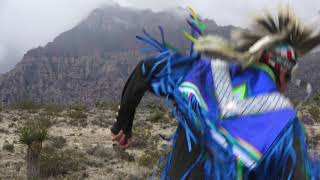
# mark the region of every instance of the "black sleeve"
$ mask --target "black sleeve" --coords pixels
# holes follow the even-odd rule
[[[147,81],[146,77],[150,71],[153,66],[157,61],[152,59],[148,59],[142,61],[137,65],[127,81],[121,95],[121,100],[120,104],[118,108],[118,113],[116,119],[116,121],[111,129],[112,133],[117,134],[121,130],[123,130],[125,134],[130,138],[132,134],[132,125],[136,108],[139,104],[142,98],[147,90],[151,90],[151,84]],[[163,66],[162,64],[156,68],[155,73],[159,71]],[[142,71],[144,65],[145,72]]]

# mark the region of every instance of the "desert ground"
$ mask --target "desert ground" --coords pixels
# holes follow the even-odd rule
[[[118,146],[113,144],[110,139],[110,128],[114,121],[116,114],[116,107],[111,105],[99,104],[91,108],[79,105],[75,106],[61,107],[50,105],[42,106],[25,103],[18,106],[2,108],[0,114],[0,179],[26,179],[26,155],[27,147],[19,142],[19,132],[22,126],[27,122],[34,119],[39,119],[48,124],[49,130],[48,138],[44,141],[41,158],[41,178],[46,179],[108,179],[112,180],[117,179],[126,179],[130,180],[139,179],[147,179],[152,176],[158,179],[164,161],[160,162],[158,161],[170,151],[170,142],[166,140],[174,131],[176,127],[176,123],[174,119],[169,118],[168,114],[164,108],[155,105],[151,105],[138,108],[134,122],[133,138],[131,144],[131,148],[125,151],[120,150]],[[320,113],[319,102],[313,101],[305,105],[301,111],[309,137],[309,145],[312,149],[310,153],[320,152]]]

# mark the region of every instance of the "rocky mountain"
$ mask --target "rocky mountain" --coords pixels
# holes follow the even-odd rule
[[[182,49],[186,48],[188,44],[187,40],[183,37],[183,31],[187,29],[185,19],[187,15],[185,11],[180,9],[174,11],[154,12],[150,10],[134,10],[116,6],[108,6],[108,7],[97,9],[78,25],[70,30],[63,33],[50,42],[44,47],[39,47],[28,51],[14,69],[0,77],[0,100],[4,103],[12,103],[22,101],[33,101],[49,103],[61,103],[61,104],[78,102],[87,103],[93,103],[97,101],[114,100],[119,99],[119,95],[125,81],[135,64],[144,57],[140,52],[141,46],[136,40],[135,36],[142,33],[143,27],[152,34],[159,35],[158,28],[159,24],[164,27],[166,34],[166,38],[170,40],[173,44]],[[212,32],[227,36],[233,27],[229,26],[223,27],[218,26],[214,21],[206,20],[208,28]]]
[[[188,16],[185,10],[181,9],[170,10],[161,12],[153,12],[150,10],[134,10],[114,5],[95,10],[84,20],[75,27],[68,31],[64,32],[43,47],[39,47],[31,50],[26,53],[21,61],[9,72],[0,76],[0,101],[5,104],[26,101],[34,101],[46,103],[68,104],[81,102],[90,104],[100,101],[106,101],[119,100],[119,95],[125,81],[136,63],[145,56],[140,53],[141,44],[137,43],[135,36],[142,33],[143,27],[152,34],[159,36],[158,25],[164,26],[166,37],[173,44],[181,49],[186,49],[190,43],[183,37],[183,32],[187,29],[185,18]],[[319,66],[316,58],[319,54],[315,54],[308,57],[310,60],[306,61],[300,72],[308,79],[317,82],[320,76],[316,73]],[[231,26],[218,26],[213,20],[206,20],[208,33],[213,33],[228,37],[231,30],[235,28]],[[310,79],[310,73],[314,73]]]
[[[319,94],[320,90],[320,76],[319,72],[320,66],[320,52],[316,52],[309,54],[302,58],[298,60],[298,64],[299,66],[297,71],[295,75],[298,78],[310,83],[312,86],[313,91],[313,95],[315,95]],[[293,85],[292,84],[287,93],[289,97],[294,98],[298,100],[302,99],[306,96],[306,92],[305,89],[300,89]]]

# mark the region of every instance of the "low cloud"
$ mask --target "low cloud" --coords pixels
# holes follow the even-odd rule
[[[83,19],[94,9],[103,5],[113,3],[113,0],[0,0],[0,62],[6,62],[1,64],[0,72],[12,68],[21,58],[23,54],[28,50],[35,47],[44,45],[48,42],[53,40],[59,34],[71,28],[77,24]],[[116,0],[117,3],[123,6],[139,9],[149,8],[155,11],[160,11],[166,9],[171,9],[177,7],[184,7],[191,5],[203,16],[215,20],[218,24],[223,25],[233,24],[239,26],[246,26],[253,12],[258,12],[265,8],[275,9],[280,2],[291,4],[297,11],[300,16],[306,21],[313,21],[319,17],[320,0],[288,0],[284,1],[274,0],[249,0],[245,1],[239,0],[167,0],[160,1],[156,0]],[[8,56],[6,52],[17,52],[16,56]],[[14,58],[4,59],[7,57],[16,57]]]

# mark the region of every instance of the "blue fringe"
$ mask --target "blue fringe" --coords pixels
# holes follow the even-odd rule
[[[296,164],[296,156],[295,151],[293,145],[293,133],[294,133],[293,129],[293,125],[291,122],[289,125],[282,135],[280,135],[280,139],[277,139],[275,144],[270,148],[269,152],[267,152],[267,156],[262,159],[261,162],[256,171],[258,173],[256,173],[259,178],[276,179],[283,179],[285,171],[286,171],[287,165],[289,158],[292,160],[292,166],[290,167],[290,171],[288,177],[288,179],[290,179],[292,175],[294,168]],[[269,173],[272,172],[274,173]]]
[[[172,159],[173,149],[176,143],[176,139],[178,134],[178,129],[180,128],[177,128],[176,133],[175,131],[174,135],[171,140],[172,142],[172,149],[167,159],[166,166],[164,168],[164,170],[163,170],[161,179],[163,180],[168,179],[167,177],[168,171],[170,167],[171,161]]]

